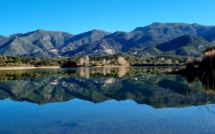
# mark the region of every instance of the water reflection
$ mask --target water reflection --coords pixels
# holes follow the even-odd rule
[[[120,134],[131,134],[135,133],[142,134],[161,134],[165,133],[184,134],[194,134],[198,133],[205,134],[214,133],[215,120],[213,120],[215,108],[214,101],[214,94],[207,92],[199,79],[195,79],[192,83],[187,82],[186,78],[178,75],[168,75],[164,73],[173,70],[169,68],[87,68],[65,69],[8,71],[0,71],[1,80],[0,85],[0,119],[0,134],[24,134],[22,133],[30,134],[35,133],[46,134],[50,133],[55,134],[86,134],[90,133],[97,134],[111,134],[115,133]]]
[[[101,75],[105,76],[110,75],[114,73],[116,73],[119,78],[120,78],[126,75],[126,74],[129,70],[129,68],[127,67],[97,67],[93,68],[85,67],[81,67],[79,71],[80,78],[81,77],[90,78],[90,76],[93,76],[97,74],[97,75]]]
[[[206,66],[204,66],[200,68],[195,68],[194,66],[188,65],[186,69],[183,69],[179,71],[173,72],[172,73],[181,75],[185,77],[189,84],[190,85],[191,85],[197,80],[201,81],[202,84],[207,93],[211,94],[215,94],[215,72],[211,66],[210,67]]]
[[[5,71],[0,72],[1,79],[0,86],[0,99],[11,99],[17,101],[26,101],[34,103],[41,104],[66,101],[77,98],[83,100],[92,101],[90,102],[98,103],[113,99],[116,100],[133,100],[137,103],[142,104],[146,104],[156,108],[167,107],[181,107],[195,105],[200,105],[215,102],[214,93],[206,92],[203,85],[199,80],[195,80],[192,84],[189,84],[184,77],[177,75],[166,75],[164,72],[172,71],[172,68],[144,68],[114,67],[86,68],[82,68],[74,69],[62,69],[40,70]]]

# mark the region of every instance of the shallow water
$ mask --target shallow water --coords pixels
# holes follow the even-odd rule
[[[0,72],[4,79],[0,83],[0,124],[0,134],[38,134],[36,133],[44,134],[52,133],[53,134],[69,134],[74,133],[81,134],[90,133],[94,134],[98,133],[111,134],[118,133],[129,134],[186,134],[207,134],[211,134],[215,133],[214,129],[215,125],[215,115],[214,94],[205,92],[204,88],[201,83],[197,80],[192,83],[188,83],[185,78],[175,75],[163,75],[161,69],[137,68],[125,68],[120,70],[119,68],[81,68],[77,69],[63,69],[41,70],[16,71]]]

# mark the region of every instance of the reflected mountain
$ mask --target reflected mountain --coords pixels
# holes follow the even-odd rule
[[[17,101],[26,101],[39,104],[43,104],[55,102],[62,102],[78,98],[78,99],[90,101],[96,103],[100,103],[112,99],[120,101],[123,100],[133,100],[139,104],[146,104],[156,108],[169,107],[181,107],[195,105],[201,105],[215,102],[215,98],[214,94],[205,91],[202,84],[198,79],[189,84],[185,78],[178,75],[166,75],[165,72],[170,72],[177,69],[166,67],[148,68],[120,67],[98,67],[86,68],[67,69],[42,69],[32,70],[10,71],[0,71],[1,82],[0,83],[0,100],[9,99]]]

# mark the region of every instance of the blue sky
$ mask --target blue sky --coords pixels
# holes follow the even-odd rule
[[[16,33],[23,33],[36,30],[37,29],[42,29],[54,31],[63,31],[68,32],[73,34],[77,34],[88,31],[94,29],[99,29],[111,32],[120,31],[131,31],[137,27],[140,27],[148,25],[154,22],[170,22],[197,23],[205,25],[215,25],[215,19],[214,12],[215,0],[0,0],[0,35],[8,35]]]

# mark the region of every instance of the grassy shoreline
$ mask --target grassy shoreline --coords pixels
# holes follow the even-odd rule
[[[64,67],[56,66],[41,66],[37,67],[33,66],[8,66],[6,67],[0,67],[0,70],[22,70],[37,69],[49,69],[58,68],[62,68]],[[182,67],[183,65],[174,66],[170,65],[137,65],[133,66],[78,66],[74,68],[84,67],[91,67],[89,68],[93,67],[97,68],[106,67],[112,67],[110,68],[115,67]],[[71,67],[73,68],[75,67]]]
[[[7,67],[0,67],[0,70],[22,70],[35,69],[43,69],[56,68],[60,68],[60,66],[43,66],[39,67],[29,66],[25,67],[21,66],[11,66]]]

